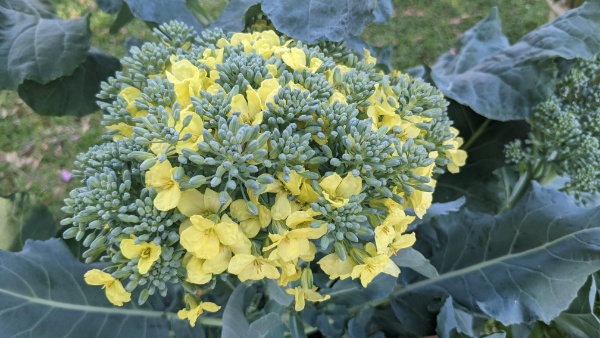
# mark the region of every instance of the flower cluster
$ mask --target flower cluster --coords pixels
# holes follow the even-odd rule
[[[594,194],[600,192],[600,108],[600,54],[589,59],[577,61],[571,71],[556,87],[553,95],[533,109],[532,115],[528,120],[532,130],[526,141],[516,140],[506,145],[506,155],[509,162],[521,164],[521,168],[530,172],[532,177],[543,184],[549,182],[558,176],[564,176],[570,180],[562,190],[572,193],[579,199],[585,193]]]
[[[186,25],[171,23],[154,32],[160,43],[147,43],[122,62],[126,70],[103,85],[99,98],[106,113],[103,123],[110,129],[105,142],[78,157],[76,174],[85,186],[72,191],[63,210],[73,215],[61,223],[72,227],[64,232],[65,238],[75,238],[90,248],[82,254],[88,263],[99,260],[112,263],[103,271],[93,270],[85,275],[88,284],[105,285],[108,299],[116,305],[129,301],[131,291],[140,287],[139,304],[157,291],[166,296],[168,283],[182,284],[186,291],[186,307],[178,314],[193,324],[201,311],[217,311],[219,307],[196,298],[197,291],[214,286],[217,274],[235,274],[240,281],[274,279],[296,297],[295,310],[303,310],[305,301],[326,301],[313,284],[312,269],[321,269],[333,279],[358,278],[365,288],[380,272],[396,276],[401,272],[390,257],[415,242],[414,234],[404,233],[414,217],[422,217],[430,205],[435,183],[433,176],[447,170],[457,173],[467,154],[458,148],[462,142],[445,113],[448,103],[433,86],[395,71],[386,76],[375,68],[375,59],[366,50],[362,61],[338,44],[307,45],[281,36],[271,30],[226,35],[219,30],[203,32],[201,39]]]

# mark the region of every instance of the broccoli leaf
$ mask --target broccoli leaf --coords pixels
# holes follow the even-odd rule
[[[70,20],[64,20],[49,12],[46,7],[23,6],[10,6],[14,9],[0,7],[0,33],[2,37],[0,41],[0,90],[14,90],[25,80],[30,80],[45,84],[62,76],[71,75],[80,64],[85,61],[92,34],[89,28],[89,20],[87,16]],[[12,4],[12,0],[6,4]]]
[[[261,0],[233,0],[228,3],[223,12],[211,26],[212,27],[217,27],[221,28],[225,32],[239,32],[243,30],[245,26],[245,20],[247,11],[253,6],[261,3]]]
[[[20,251],[23,247],[27,239],[32,239],[43,240],[51,238],[56,232],[56,226],[53,216],[45,205],[31,194],[27,193],[16,193],[5,197],[0,197],[0,237],[0,250],[15,251]]]
[[[204,28],[195,18],[192,14],[186,7],[184,1],[180,0],[125,0],[134,16],[142,20],[159,24],[168,23],[173,20],[178,20],[193,27],[197,33],[201,33]]]
[[[51,239],[47,241],[27,241],[22,251],[17,253],[0,251],[0,311],[0,336],[7,337],[19,336],[48,337],[88,337],[92,336],[115,337],[167,337],[169,332],[169,325],[178,333],[178,337],[203,337],[204,333],[201,325],[197,322],[195,328],[182,329],[181,325],[188,323],[178,320],[171,307],[182,294],[170,293],[167,299],[162,299],[158,294],[152,295],[142,307],[135,304],[136,295],[132,295],[132,302],[126,303],[121,307],[114,306],[105,298],[105,291],[99,286],[86,285],[83,275],[92,268],[103,268],[106,264],[97,264],[87,265],[76,260],[61,239]],[[173,321],[178,324],[172,326]]]
[[[309,44],[314,44],[324,41],[342,41],[351,36],[359,36],[368,24],[375,20],[373,12],[375,8],[375,1],[351,0],[311,0],[304,2],[300,2],[293,0],[262,0],[262,10],[273,23],[276,29],[289,36]]]
[[[100,90],[100,82],[115,74],[121,67],[119,60],[103,52],[93,46],[88,53],[86,61],[79,66],[72,75],[61,77],[46,84],[41,84],[34,81],[26,81],[18,87],[19,96],[35,111],[42,115],[52,115],[56,116],[71,115],[81,116],[92,113],[98,110],[96,95]]]
[[[463,104],[470,106],[475,112],[491,119],[503,121],[525,119],[530,115],[532,107],[548,97],[556,84],[572,67],[572,62],[564,62],[577,58],[588,58],[600,51],[600,0],[590,0],[580,7],[572,10],[526,35],[510,48],[501,32],[500,23],[495,8],[484,20],[464,34],[459,40],[456,57],[448,53],[442,56],[432,69],[432,77],[439,88],[445,95]]]
[[[451,295],[455,302],[474,312],[498,319],[502,324],[531,323],[537,320],[549,322],[567,309],[590,274],[600,269],[600,207],[591,209],[578,207],[572,203],[567,195],[552,189],[543,188],[534,182],[521,201],[512,210],[497,216],[493,216],[464,209],[459,212],[440,216],[431,222],[422,224],[417,229],[417,237],[422,226],[429,225],[436,232],[438,243],[432,246],[432,254],[429,259],[439,272],[439,277],[416,281],[392,293],[392,305],[399,320],[412,333],[420,335],[433,334],[434,321],[428,306],[447,295]]]
[[[123,0],[98,0],[96,1],[98,8],[99,8],[106,13],[111,14],[112,14],[116,13],[120,11],[123,4]]]
[[[579,291],[576,299],[570,304],[569,308],[554,319],[554,322],[573,337],[583,338],[588,337],[596,337],[600,336],[600,320],[594,312],[596,305],[596,298],[598,293],[597,284],[597,275],[595,274],[590,276],[584,285]]]

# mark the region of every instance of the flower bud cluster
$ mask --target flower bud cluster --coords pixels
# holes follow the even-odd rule
[[[506,145],[505,153],[508,162],[519,163],[531,173],[534,179],[547,183],[559,175],[570,179],[562,190],[573,194],[577,198],[581,198],[583,193],[593,194],[600,192],[600,56],[596,55],[590,59],[577,61],[571,71],[556,87],[552,96],[535,107],[528,122],[531,126],[530,138],[525,140],[516,140]]]
[[[99,98],[113,101],[104,105],[107,142],[78,157],[76,174],[85,186],[73,190],[64,210],[73,215],[62,222],[70,227],[64,237],[74,237],[90,248],[84,255],[89,263],[99,258],[112,264],[105,269],[117,283],[126,283],[116,302],[122,302],[136,287],[142,288],[139,303],[157,291],[165,296],[169,283],[181,283],[187,292],[186,303],[190,308],[180,312],[193,322],[191,307],[214,307],[197,299],[196,290],[214,285],[217,276],[228,272],[243,280],[276,279],[280,285],[293,287],[286,292],[315,301],[328,299],[319,295],[312,282],[312,269],[319,267],[332,278],[359,278],[365,287],[378,273],[399,274],[390,256],[414,243],[414,235],[404,233],[413,218],[403,212],[410,208],[421,218],[431,204],[431,195],[435,186],[434,173],[459,170],[467,155],[459,147],[462,142],[446,115],[447,103],[436,89],[422,81],[396,72],[386,75],[375,70],[375,59],[367,52],[362,61],[338,42],[308,46],[269,30],[224,35],[220,30],[202,32],[202,39],[181,22],[162,26],[153,34],[159,43],[149,43],[132,51],[132,57],[124,59],[125,72],[103,85]],[[296,302],[296,310],[303,309],[304,300]]]

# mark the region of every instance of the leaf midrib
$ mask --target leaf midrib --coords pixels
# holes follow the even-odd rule
[[[9,291],[4,289],[0,289],[0,293],[6,294],[18,298],[23,299],[31,303],[57,308],[87,312],[97,313],[116,314],[131,316],[130,315],[152,317],[167,317],[175,316],[175,313],[164,311],[145,310],[137,309],[115,308],[87,305],[81,305],[61,302],[27,296]]]
[[[590,228],[582,230],[561,237],[537,247],[533,248],[514,254],[505,255],[491,260],[481,262],[461,269],[448,272],[444,274],[440,274],[438,278],[428,279],[410,284],[395,291],[389,297],[394,297],[431,284],[435,284],[444,280],[463,275],[480,270],[486,267],[494,265],[510,259],[520,257],[547,248],[568,238],[572,237],[576,234],[585,233],[589,231],[595,231],[599,228]]]

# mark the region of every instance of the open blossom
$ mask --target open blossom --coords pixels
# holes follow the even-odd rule
[[[124,289],[122,283],[118,280],[114,278],[109,274],[97,269],[94,269],[87,272],[84,276],[86,283],[90,285],[102,285],[106,292],[106,296],[109,301],[115,305],[120,306],[127,302],[131,301],[131,294]]]
[[[121,250],[124,256],[130,259],[135,258],[139,258],[138,265],[138,269],[140,274],[144,274],[148,272],[153,263],[160,257],[161,251],[161,247],[156,245],[153,243],[149,243],[143,242],[139,244],[135,244],[135,239],[123,239],[121,242]]]

